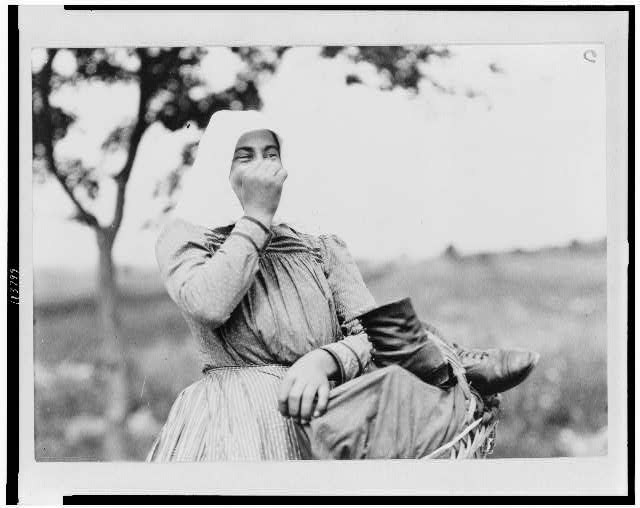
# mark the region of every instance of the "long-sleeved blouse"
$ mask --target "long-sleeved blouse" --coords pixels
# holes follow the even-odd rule
[[[150,453],[150,460],[284,459],[301,457],[292,422],[277,412],[277,389],[287,367],[312,350],[322,348],[332,355],[339,367],[341,383],[354,378],[365,371],[371,359],[371,346],[356,317],[376,306],[375,302],[344,242],[335,235],[313,236],[299,232],[284,224],[266,228],[257,221],[244,217],[232,225],[211,229],[176,220],[166,226],[157,240],[156,254],[162,278],[169,294],[182,312],[192,333],[199,341],[207,376],[182,393],[172,408],[168,421]]]

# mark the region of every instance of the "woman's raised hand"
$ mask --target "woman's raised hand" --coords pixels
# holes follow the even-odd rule
[[[265,159],[260,161],[253,166],[246,169],[241,180],[241,201],[245,214],[255,218],[270,226],[280,201],[283,185],[287,177],[287,173],[278,159]]]

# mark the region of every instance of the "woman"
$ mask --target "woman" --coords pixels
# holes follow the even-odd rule
[[[335,444],[314,445],[313,441],[336,430],[327,415],[331,385],[342,385],[330,394],[335,406],[357,399],[371,413],[371,394],[392,388],[413,404],[432,396],[439,408],[435,415],[433,408],[410,412],[420,418],[440,421],[438,429],[418,438],[422,451],[455,432],[464,409],[460,392],[446,397],[401,369],[392,368],[364,377],[371,361],[371,345],[357,317],[375,308],[375,303],[343,241],[335,235],[311,234],[292,227],[281,190],[288,175],[281,161],[282,138],[261,113],[221,111],[214,114],[201,140],[190,180],[209,190],[205,204],[183,200],[177,212],[180,217],[165,227],[157,242],[156,253],[163,281],[201,345],[206,376],[181,392],[147,459],[155,461],[178,460],[279,460],[350,454],[333,446],[345,436],[333,436]],[[184,217],[204,217],[223,225],[214,229]],[[340,417],[338,410],[329,413]]]

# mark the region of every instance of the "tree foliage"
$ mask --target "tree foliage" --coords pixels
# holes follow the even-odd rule
[[[421,80],[426,80],[440,91],[449,94],[453,94],[454,90],[441,84],[429,74],[425,72],[426,65],[435,58],[451,58],[451,52],[446,48],[436,48],[432,46],[419,45],[421,46],[327,46],[322,49],[321,56],[331,59],[341,54],[354,63],[366,62],[373,65],[380,75],[384,78],[380,88],[386,90],[400,88],[417,93]],[[363,81],[356,73],[346,75],[345,81],[347,85],[359,84]]]
[[[59,182],[78,210],[74,218],[92,227],[100,227],[94,215],[76,196],[76,191],[82,188],[89,199],[97,197],[101,183],[95,176],[95,168],[85,167],[79,157],[69,161],[56,159],[54,145],[64,138],[76,119],[72,113],[50,103],[51,96],[63,87],[99,81],[105,83],[134,83],[139,91],[138,107],[131,119],[115,128],[102,143],[101,149],[106,153],[124,149],[127,154],[123,167],[113,176],[118,188],[113,221],[105,227],[115,233],[119,228],[124,210],[124,195],[141,138],[149,126],[157,122],[173,132],[188,124],[203,128],[215,111],[222,109],[260,109],[262,105],[256,82],[261,74],[274,72],[284,48],[275,48],[276,59],[263,58],[261,50],[235,48],[245,65],[245,70],[239,74],[233,85],[218,93],[206,93],[206,84],[197,73],[197,67],[207,51],[202,48],[133,48],[129,49],[91,48],[66,49],[73,59],[73,70],[64,74],[55,72],[53,62],[59,50],[49,49],[43,67],[32,74],[33,94],[33,156],[36,163],[42,163]]]
[[[210,94],[197,69],[208,50],[196,47],[146,48],[74,48],[65,50],[65,58],[73,60],[67,73],[57,73],[52,63],[60,51],[56,49],[47,49],[47,59],[42,68],[32,73],[33,95],[33,147],[34,167],[45,167],[59,182],[76,207],[75,219],[98,229],[100,225],[86,204],[100,193],[100,180],[96,176],[96,168],[85,166],[79,157],[71,160],[56,160],[54,146],[67,135],[76,118],[72,113],[50,103],[50,97],[63,87],[95,82],[135,84],[139,92],[138,108],[129,119],[114,128],[100,146],[106,154],[121,150],[126,151],[126,158],[121,168],[113,176],[118,188],[114,209],[113,221],[104,228],[116,234],[122,220],[125,192],[140,141],[145,131],[156,121],[172,132],[190,125],[203,129],[214,111],[225,109],[260,109],[262,105],[258,87],[260,78],[275,72],[288,47],[230,47],[231,51],[239,57],[244,64],[233,85],[222,91]],[[372,65],[383,79],[380,88],[384,90],[400,88],[416,93],[422,80],[427,80],[441,92],[455,93],[425,72],[426,65],[434,58],[450,58],[449,49],[426,46],[326,46],[319,51],[322,57],[331,59],[341,54],[355,64],[366,62]],[[170,194],[178,187],[180,176],[193,158],[195,144],[184,147],[183,164],[169,176],[169,183],[156,190],[158,194]],[[348,86],[363,83],[355,68],[344,77]],[[78,190],[82,190],[83,202],[76,195]]]

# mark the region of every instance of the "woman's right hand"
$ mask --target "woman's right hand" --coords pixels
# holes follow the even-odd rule
[[[287,173],[278,159],[266,159],[259,162],[254,166],[246,170],[241,181],[242,204],[245,214],[257,219],[269,226],[272,221],[279,204],[281,196],[284,181],[287,177]]]
[[[329,379],[334,378],[338,371],[338,367],[333,358],[329,353],[320,349],[316,349],[306,354],[300,358],[289,368],[280,385],[278,396],[279,411],[285,416],[291,417],[297,420],[303,425],[308,423],[312,418],[320,416],[326,411],[328,403],[330,390]]]

